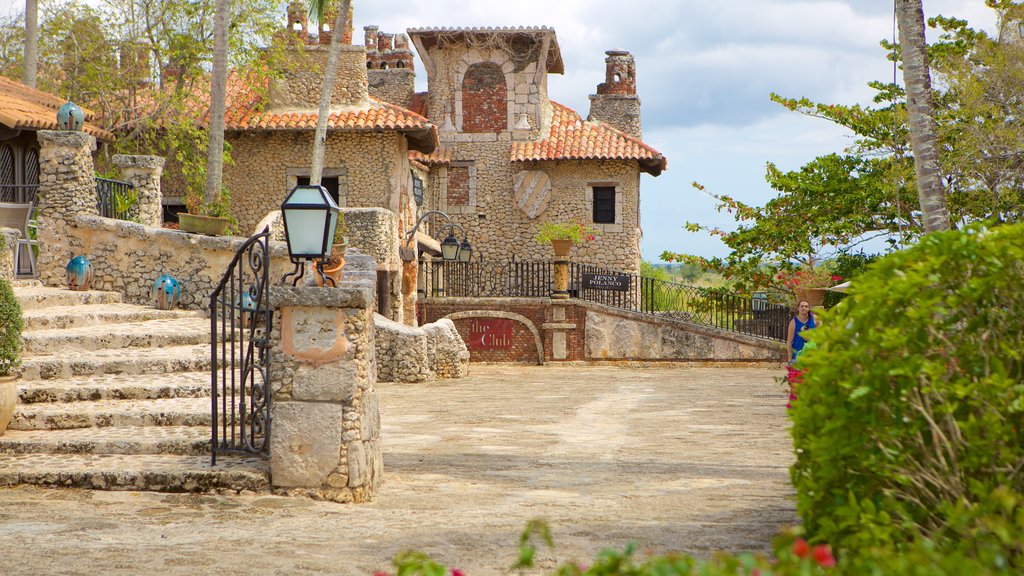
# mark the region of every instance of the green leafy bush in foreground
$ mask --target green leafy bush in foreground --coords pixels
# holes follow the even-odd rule
[[[798,511],[812,540],[832,543],[850,573],[871,573],[878,564],[888,567],[883,573],[949,574],[959,564],[969,565],[972,573],[1024,571],[1024,337],[1024,227],[1018,225],[929,235],[912,248],[880,260],[858,279],[852,292],[810,336],[818,347],[800,360],[806,371],[793,414],[794,446],[798,453],[791,477],[798,493]],[[915,559],[934,570],[922,572]]]

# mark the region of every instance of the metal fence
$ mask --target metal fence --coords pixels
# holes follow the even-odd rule
[[[470,263],[440,261],[420,262],[420,291],[428,297],[550,297],[552,278],[552,263],[548,261],[495,261],[479,260]]]
[[[771,303],[766,299],[731,292],[724,289],[696,287],[579,263],[569,263],[569,293],[572,298],[655,316],[675,319],[749,335],[783,341],[791,314],[789,306]],[[420,292],[425,297],[548,297],[553,289],[553,263],[549,261],[481,261],[467,263],[437,261],[420,263]]]
[[[96,193],[97,209],[100,216],[124,220],[128,219],[130,209],[137,201],[136,193],[132,184],[128,182],[102,178],[96,178]]]

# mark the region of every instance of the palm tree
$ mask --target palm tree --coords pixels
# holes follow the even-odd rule
[[[331,101],[337,70],[344,25],[351,5],[351,0],[343,0],[332,29],[330,50],[324,74],[323,86],[318,111],[318,121],[314,136],[310,176],[310,185],[317,185],[321,183],[325,152],[326,140],[326,133]],[[330,0],[310,0],[310,14],[314,15],[317,22],[322,22],[325,10]]]
[[[923,225],[926,232],[948,230],[950,226],[945,190],[940,180],[939,161],[936,132],[936,127],[925,38],[922,0],[896,0],[896,11],[907,96],[908,119],[914,156],[919,201],[923,214]]]
[[[230,22],[231,0],[216,0],[214,28],[213,68],[211,78],[209,118],[209,141],[206,179],[204,193],[204,205],[208,205],[216,200],[221,193],[223,173],[225,110],[227,75],[228,29]]]
[[[38,0],[26,0],[25,25],[25,45],[22,82],[32,88],[36,88],[37,76],[38,46]]]

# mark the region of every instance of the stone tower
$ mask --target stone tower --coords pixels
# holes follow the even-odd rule
[[[638,139],[642,137],[642,131],[640,115],[640,101],[636,94],[636,71],[634,57],[626,50],[608,50],[606,54],[606,81],[597,86],[597,94],[590,96],[591,104],[588,120],[602,122],[618,129],[625,133]]]
[[[392,34],[379,31],[378,26],[364,26],[364,36],[366,55],[366,64],[370,95],[404,107],[410,107],[415,89],[414,82],[414,56],[410,49],[408,37],[404,33]]]
[[[308,32],[307,28],[308,24],[307,12],[308,10],[307,5],[300,0],[295,0],[287,6],[287,29],[296,35],[303,42],[307,41],[308,37]]]

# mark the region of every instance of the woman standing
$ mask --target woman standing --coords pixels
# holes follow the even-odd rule
[[[787,342],[789,361],[791,363],[796,360],[796,355],[802,350],[806,341],[802,335],[803,331],[815,328],[817,325],[816,319],[812,311],[809,302],[802,300],[798,303],[796,315],[791,320],[788,327]]]

